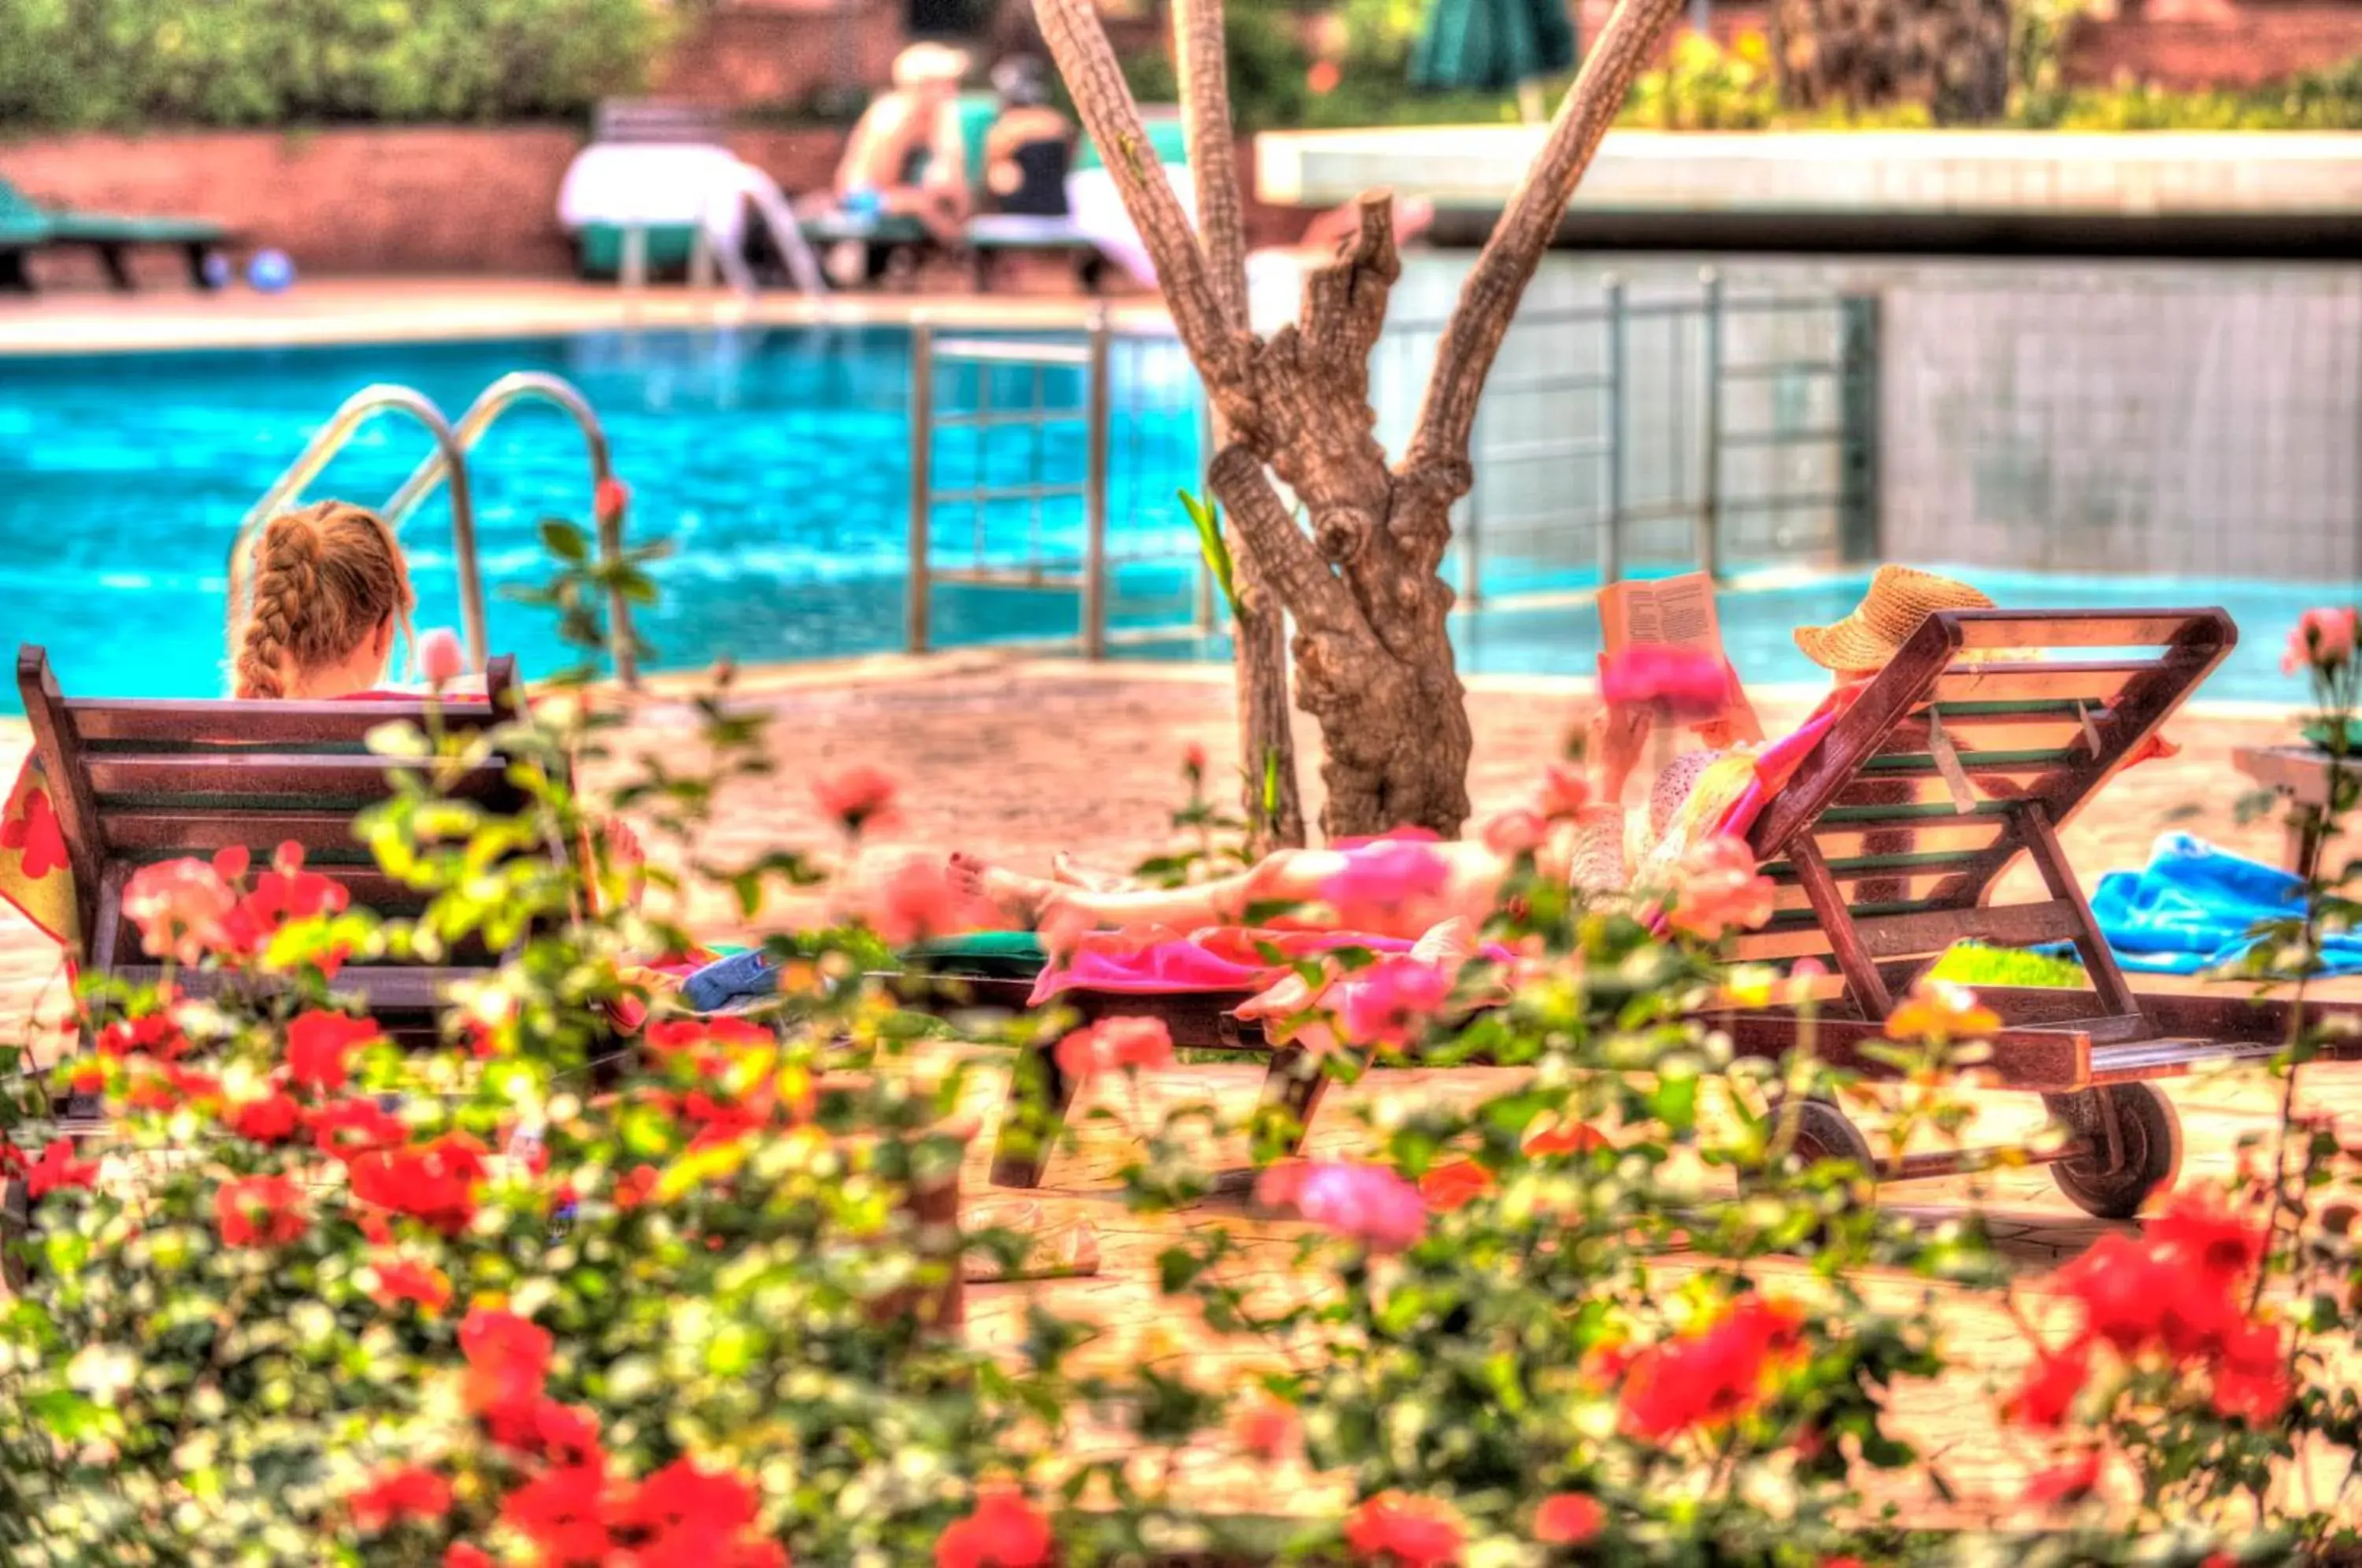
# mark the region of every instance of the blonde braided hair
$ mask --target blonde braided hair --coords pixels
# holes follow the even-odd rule
[[[389,525],[374,512],[337,501],[326,501],[273,517],[231,568],[229,640],[235,698],[283,699],[293,677],[332,667],[351,657],[391,615],[408,641],[414,597],[405,564]],[[241,586],[250,577],[250,593]]]

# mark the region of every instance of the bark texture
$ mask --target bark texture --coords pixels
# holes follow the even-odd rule
[[[1034,0],[1044,38],[1155,264],[1175,327],[1199,371],[1224,434],[1209,478],[1261,581],[1295,619],[1296,704],[1319,721],[1326,747],[1324,830],[1331,838],[1415,826],[1455,835],[1470,814],[1465,782],[1473,739],[1447,631],[1453,594],[1439,574],[1451,536],[1450,510],[1473,481],[1467,447],[1480,392],[1518,304],[1596,146],[1683,0],[1622,0],[1551,125],[1543,147],[1471,271],[1439,350],[1413,437],[1400,462],[1390,467],[1375,437],[1367,368],[1399,271],[1388,192],[1364,193],[1352,235],[1306,282],[1297,321],[1260,340],[1246,326],[1242,262],[1233,275],[1219,204],[1204,202],[1209,184],[1230,183],[1230,212],[1236,214],[1235,172],[1229,157],[1192,156],[1209,229],[1203,246],[1161,174],[1091,0]],[[1188,88],[1203,91],[1202,28],[1187,28]],[[1276,475],[1310,522],[1302,527],[1273,482]]]
[[[1254,825],[1251,851],[1258,856],[1275,847],[1304,845],[1306,832],[1289,703],[1286,606],[1265,588],[1253,548],[1225,506],[1225,534],[1231,559],[1234,597],[1233,647],[1245,819]],[[1244,331],[1249,322],[1243,220],[1231,127],[1222,0],[1173,0],[1174,49],[1186,117],[1184,128],[1197,201],[1198,227],[1218,309],[1232,329]],[[1217,412],[1210,424],[1217,451],[1228,439],[1227,424]]]
[[[1997,120],[2007,109],[2011,23],[2008,0],[1774,0],[1771,18],[1774,64],[1783,101],[1794,107],[1871,109],[1903,104],[1925,104],[1937,125],[1973,124]]]

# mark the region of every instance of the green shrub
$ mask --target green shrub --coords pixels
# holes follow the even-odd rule
[[[135,128],[145,125],[248,126],[305,122],[487,121],[580,115],[601,97],[638,89],[668,29],[668,12],[655,0],[0,0],[0,130]]]
[[[1286,14],[1253,6],[1231,6],[1226,13],[1228,76],[1234,128],[1241,134],[1295,127],[1304,123],[1307,105],[1312,96],[1306,82],[1311,58]],[[1144,105],[1171,105],[1178,100],[1178,79],[1167,50],[1160,49],[1126,55],[1123,63],[1126,79],[1136,100]]]

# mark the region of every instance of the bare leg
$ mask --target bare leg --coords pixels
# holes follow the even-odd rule
[[[1039,923],[1054,911],[1080,917],[1103,930],[1167,925],[1180,930],[1242,923],[1250,907],[1258,903],[1308,904],[1318,897],[1319,880],[1328,869],[1307,863],[1310,857],[1282,850],[1248,871],[1227,878],[1171,889],[1142,889],[1098,892],[1010,872],[964,854],[953,856],[950,869],[955,885],[991,900],[1011,917]]]

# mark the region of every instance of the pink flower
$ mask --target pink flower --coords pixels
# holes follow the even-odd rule
[[[1314,1162],[1273,1167],[1258,1184],[1258,1199],[1271,1206],[1292,1206],[1307,1220],[1340,1234],[1357,1239],[1374,1252],[1398,1252],[1424,1235],[1429,1216],[1418,1188],[1388,1167],[1358,1162]]]
[[[458,638],[450,628],[436,627],[422,633],[417,641],[416,660],[421,677],[437,690],[466,674],[467,661]]]
[[[1604,700],[1613,706],[1655,705],[1675,720],[1701,720],[1714,717],[1727,707],[1731,691],[1727,666],[1712,657],[1687,650],[1654,645],[1635,645],[1602,663],[1601,690]]]
[[[628,506],[632,492],[629,483],[611,475],[599,480],[594,490],[594,515],[602,520],[620,517]]]
[[[892,809],[898,787],[880,770],[866,767],[855,767],[813,782],[812,794],[825,814],[838,821],[849,833],[857,834],[868,828],[887,826],[894,821]]]
[[[1452,980],[1440,966],[1424,959],[1400,954],[1387,956],[1338,982],[1331,992],[1339,999],[1338,1014],[1347,1037],[1359,1043],[1406,1047],[1416,1040],[1451,993]]]
[[[1776,889],[1769,878],[1757,874],[1753,853],[1741,839],[1717,834],[1693,847],[1683,859],[1671,920],[1675,928],[1711,942],[1731,929],[1754,929],[1770,919],[1776,906]]]
[[[2349,661],[2354,656],[2356,639],[2356,611],[2346,607],[2323,607],[2306,611],[2290,635],[2282,663],[2285,673],[2293,673],[2309,666],[2331,671]]]
[[[1301,1441],[1301,1421],[1294,1407],[1264,1394],[1255,1397],[1239,1409],[1231,1422],[1231,1437],[1240,1449],[1266,1462],[1276,1462],[1286,1456]]]
[[[1492,852],[1506,858],[1511,858],[1535,849],[1543,842],[1549,827],[1541,815],[1531,810],[1518,808],[1502,812],[1487,821],[1483,830],[1483,841]]]
[[[933,857],[914,855],[899,858],[890,868],[866,882],[856,892],[855,911],[884,943],[898,947],[966,929],[965,901],[949,882],[944,867]]]
[[[1341,928],[1349,931],[1384,931],[1396,924],[1401,910],[1416,901],[1433,899],[1444,890],[1450,875],[1447,861],[1429,844],[1389,835],[1348,850],[1345,867],[1324,880],[1320,894],[1337,911]]]
[[[226,921],[237,901],[233,889],[211,864],[193,858],[183,858],[143,867],[127,880],[123,896],[124,913],[141,933],[143,952],[183,965],[194,965],[206,952],[221,946],[226,939]]]
[[[1079,1081],[1109,1070],[1170,1067],[1174,1061],[1174,1045],[1167,1026],[1158,1019],[1128,1017],[1110,1017],[1065,1035],[1057,1044],[1055,1053],[1058,1068],[1070,1078]]]
[[[1185,748],[1183,765],[1185,775],[1193,782],[1201,779],[1208,766],[1207,753],[1201,745],[1192,743]]]

